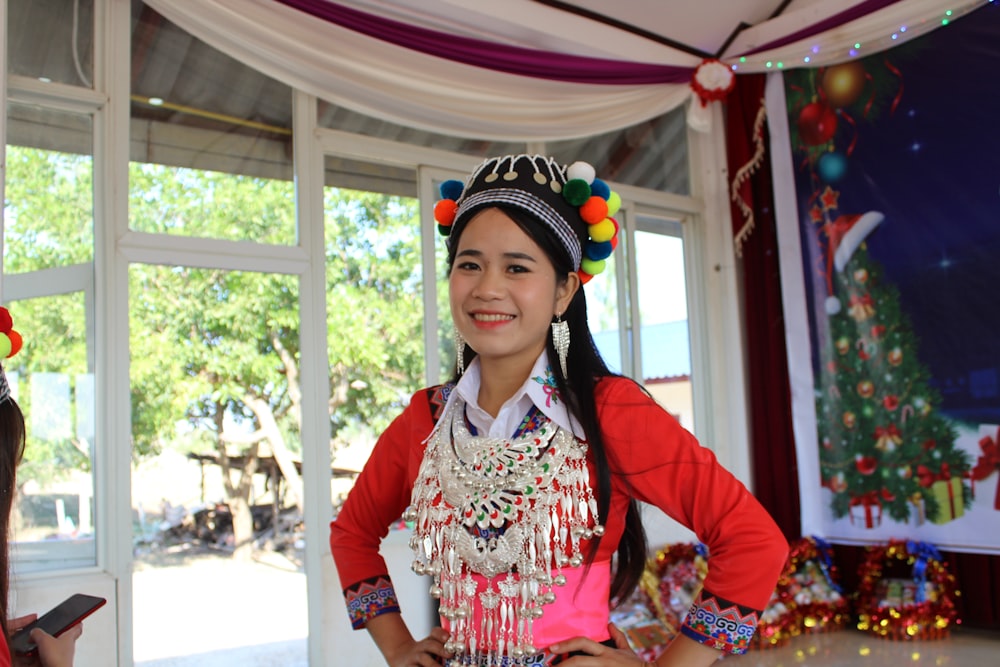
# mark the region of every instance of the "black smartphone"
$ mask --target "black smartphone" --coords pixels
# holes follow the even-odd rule
[[[74,594],[63,602],[35,620],[30,624],[20,629],[11,636],[9,643],[11,653],[23,656],[31,656],[37,653],[37,645],[31,640],[30,635],[31,630],[37,627],[42,629],[52,636],[58,636],[83,620],[106,603],[105,598],[83,594]]]

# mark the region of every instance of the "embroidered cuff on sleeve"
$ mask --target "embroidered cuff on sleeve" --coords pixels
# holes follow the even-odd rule
[[[400,612],[399,603],[390,578],[386,575],[374,577],[357,583],[344,590],[348,614],[354,629],[363,629],[370,619],[382,614],[392,612]]]
[[[741,606],[702,590],[693,603],[681,629],[684,635],[701,643],[732,654],[742,654],[747,651],[759,620],[759,611]]]

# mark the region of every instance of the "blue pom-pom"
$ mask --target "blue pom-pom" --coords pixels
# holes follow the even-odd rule
[[[464,189],[464,184],[462,181],[454,179],[450,179],[441,183],[439,187],[440,193],[442,198],[449,199],[458,201]]]
[[[585,249],[585,254],[587,258],[596,261],[603,260],[609,257],[613,251],[613,247],[610,241],[596,243],[594,242],[589,242]]]
[[[609,185],[599,178],[595,178],[591,185],[592,195],[601,197],[606,200],[610,197],[611,190]]]

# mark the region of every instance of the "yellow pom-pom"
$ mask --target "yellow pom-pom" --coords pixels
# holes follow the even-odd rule
[[[608,199],[608,217],[612,217],[619,211],[622,202],[620,196],[616,191],[612,191]]]
[[[588,229],[591,240],[595,242],[604,242],[609,241],[615,236],[617,229],[610,218],[605,218],[604,220],[596,224],[590,226]]]
[[[11,351],[12,347],[12,343],[10,339],[7,334],[0,333],[0,358],[7,358]]]
[[[606,264],[606,260],[592,260],[584,258],[581,263],[581,270],[593,276],[601,273],[605,270]]]

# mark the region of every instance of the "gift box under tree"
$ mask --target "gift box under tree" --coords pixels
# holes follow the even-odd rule
[[[971,483],[971,490],[975,498],[975,483],[984,481],[991,477],[994,473],[998,473],[997,485],[993,503],[993,509],[1000,511],[1000,426],[994,425],[979,426],[981,437],[978,442],[981,452],[974,467],[969,472]]]

